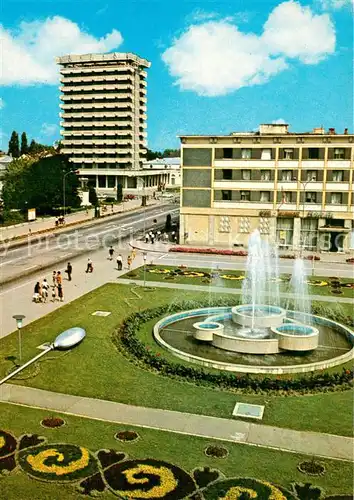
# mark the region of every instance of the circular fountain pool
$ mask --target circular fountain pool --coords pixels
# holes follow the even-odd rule
[[[265,328],[266,337],[254,339],[247,337],[238,336],[244,327],[235,323],[232,319],[232,307],[216,307],[184,311],[164,318],[154,326],[154,336],[157,343],[178,357],[191,362],[223,370],[256,373],[289,373],[313,371],[341,364],[353,358],[354,333],[348,328],[343,325],[319,316],[307,315],[306,325],[297,322],[298,314],[287,310],[283,324],[278,327]],[[229,348],[229,341],[234,348],[241,342],[245,345],[252,346],[255,341],[262,346],[271,346],[274,350],[270,349],[261,354],[251,350],[245,351]],[[208,341],[198,339],[195,334],[195,324],[202,325],[201,331],[209,334]],[[316,350],[308,344],[305,351],[300,346],[309,340],[318,343]],[[285,343],[293,341],[292,346]]]

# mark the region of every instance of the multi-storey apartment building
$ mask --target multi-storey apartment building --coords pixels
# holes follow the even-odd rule
[[[181,136],[182,154],[182,175],[180,237],[180,243],[228,246],[247,245],[249,235],[256,227],[264,235],[277,242],[280,248],[299,249],[304,248],[314,251],[344,251],[354,247],[353,236],[354,200],[353,188],[354,182],[354,136],[349,134],[347,129],[340,134],[331,129],[327,132],[322,128],[316,128],[310,133],[290,133],[287,125],[261,125],[257,133],[233,133],[221,136]]]
[[[141,171],[146,152],[147,136],[146,128],[147,108],[147,74],[146,69],[150,67],[150,62],[130,53],[109,53],[105,54],[70,55],[57,58],[56,62],[60,65],[61,115],[62,152],[68,155],[75,168],[96,187],[99,194],[114,196],[118,185],[122,185],[124,192],[133,192],[144,186],[157,187],[158,183],[163,183],[165,174],[161,172],[154,172],[154,177],[150,179],[151,174]]]

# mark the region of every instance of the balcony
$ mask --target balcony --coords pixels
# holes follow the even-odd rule
[[[94,123],[94,118],[118,118],[122,117],[127,118],[133,118],[133,113],[130,111],[123,112],[97,111],[87,112],[86,113],[80,112],[63,112],[61,115],[62,118],[82,118],[87,120],[77,123],[84,123],[89,124]],[[105,122],[98,121],[95,123],[102,124],[107,123],[108,125],[114,122],[109,121]],[[116,122],[119,124],[119,121]]]
[[[65,146],[75,148],[76,145],[99,145],[104,147],[106,145],[126,145],[130,147],[124,149],[124,151],[132,149],[131,139],[108,139],[92,138],[90,139],[65,139],[61,142]]]
[[[115,99],[130,99],[132,98],[132,94],[128,92],[124,92],[126,93],[119,93],[105,94],[101,93],[89,94],[84,94],[80,93],[73,95],[65,95],[65,94],[60,96],[60,100],[65,101],[85,100],[89,101],[93,101],[96,99],[112,100]]]
[[[281,169],[287,170],[287,169],[291,170],[292,169],[298,169],[299,165],[299,161],[297,160],[291,160],[281,159],[283,160],[279,160],[278,168]]]
[[[64,93],[67,92],[72,92],[79,93],[87,91],[113,91],[119,89],[123,89],[133,91],[133,86],[129,84],[118,84],[120,83],[113,84],[103,83],[99,85],[95,85],[94,83],[89,85],[65,86],[60,86],[59,90]]]
[[[274,182],[267,182],[255,180],[254,181],[230,180],[218,180],[214,182],[214,189],[230,189],[249,190],[253,190],[256,188],[260,191],[270,191],[274,190]]]
[[[133,78],[132,75],[111,75],[105,74],[107,75],[100,75],[84,76],[78,75],[74,77],[65,77],[60,79],[60,82],[64,84],[68,83],[87,82],[103,82],[128,81],[133,82]]]
[[[323,169],[324,167],[324,160],[315,159],[311,160],[307,159],[308,160],[302,160],[301,165],[302,170],[307,169],[311,170],[314,169]]]
[[[68,136],[77,135],[113,135],[117,134],[118,135],[130,133],[132,132],[131,125],[130,121],[122,122],[124,121],[97,122],[69,122],[61,121],[60,126],[64,128],[69,130],[62,130],[62,135],[70,135]],[[116,129],[117,126],[122,127],[120,130]],[[70,130],[73,128],[79,128],[79,130]]]
[[[351,161],[349,160],[328,160],[327,164],[327,168],[330,169],[337,169],[335,168],[342,169],[349,169],[351,165]]]
[[[120,148],[95,148],[97,147],[89,148],[78,148],[67,146],[62,149],[63,154],[87,154],[93,157],[97,155],[103,155],[112,154],[112,156],[119,155],[125,155],[124,158],[130,158],[133,151],[132,147],[122,149]]]
[[[60,104],[60,108],[65,110],[74,109],[90,110],[91,109],[109,109],[122,108],[129,107],[131,110],[133,106],[132,103],[127,101],[122,101],[124,102],[108,103],[98,103],[92,102],[94,103],[74,104],[75,103]]]
[[[89,66],[87,67],[83,66],[76,68],[60,68],[60,74],[65,75],[79,75],[83,73],[97,73],[97,74],[116,71],[119,72],[126,72],[133,73],[133,69],[128,65],[110,65],[106,66],[99,66],[101,67],[93,66]]]

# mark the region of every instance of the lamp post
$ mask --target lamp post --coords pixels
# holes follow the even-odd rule
[[[316,180],[315,178],[311,178],[306,181],[303,181],[299,180],[300,185],[301,183],[303,196],[302,211],[302,225],[304,224],[305,216],[305,208],[306,188],[308,184]],[[302,244],[300,250],[300,255],[302,259],[303,255],[305,244],[305,238],[304,231],[302,228]],[[313,257],[312,259],[312,269],[311,273],[313,277],[315,270],[315,261]]]
[[[64,217],[65,217],[66,211],[66,203],[65,188],[65,184],[66,176],[72,173],[74,173],[78,174],[79,172],[79,170],[74,169],[67,172],[63,175],[63,213]]]
[[[19,348],[19,359],[20,365],[22,362],[22,348],[21,331],[23,320],[25,317],[25,315],[20,314],[18,315],[13,315],[13,319],[15,319],[18,332]]]
[[[147,255],[144,251],[143,255],[144,267],[143,273],[144,289],[146,286],[146,265]]]

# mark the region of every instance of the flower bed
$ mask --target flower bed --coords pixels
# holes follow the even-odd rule
[[[301,462],[298,466],[298,470],[303,473],[308,475],[315,476],[319,476],[324,475],[326,469],[325,469],[324,465],[314,460],[310,460],[312,461],[307,461]]]
[[[62,426],[65,425],[65,421],[61,418],[57,417],[49,417],[44,419],[40,422],[43,427],[50,428],[57,428]]]
[[[121,431],[117,433],[116,432],[115,437],[116,439],[123,442],[130,442],[135,441],[139,439],[139,435],[137,432],[133,431]]]
[[[274,392],[282,391],[307,392],[314,392],[323,391],[323,387],[329,390],[336,390],[336,388],[349,389],[353,381],[353,371],[344,369],[339,373],[320,372],[316,374],[312,372],[308,375],[301,376],[294,378],[274,378],[266,377],[262,378],[252,377],[248,374],[236,375],[228,372],[216,373],[205,372],[202,367],[188,366],[182,365],[177,362],[171,362],[147,348],[145,344],[137,338],[136,333],[146,322],[162,316],[167,313],[172,314],[178,311],[211,306],[226,306],[235,305],[235,297],[215,299],[211,305],[208,301],[197,301],[176,303],[172,305],[167,304],[154,309],[137,312],[127,318],[113,336],[113,341],[123,354],[133,358],[135,362],[152,370],[161,373],[162,375],[176,377],[192,383],[208,385],[219,389],[236,390],[246,393],[256,393],[261,391]],[[334,319],[345,323],[347,318],[339,318],[337,314]]]
[[[220,446],[210,445],[204,451],[206,456],[216,458],[226,458],[229,454],[228,450],[224,447]]]
[[[354,257],[352,257],[345,260],[347,261],[345,262],[349,263],[353,263],[354,265]]]
[[[271,500],[293,500],[297,498],[291,492],[287,491],[283,488],[274,485],[265,481],[249,478],[235,478],[233,479],[226,479],[215,483],[203,490],[203,496],[205,500],[225,500],[248,499]]]
[[[241,256],[247,256],[248,252],[244,250],[234,250],[226,249],[206,248],[184,247],[176,247],[178,246],[169,248],[169,252],[189,253],[212,254],[224,255]]]

